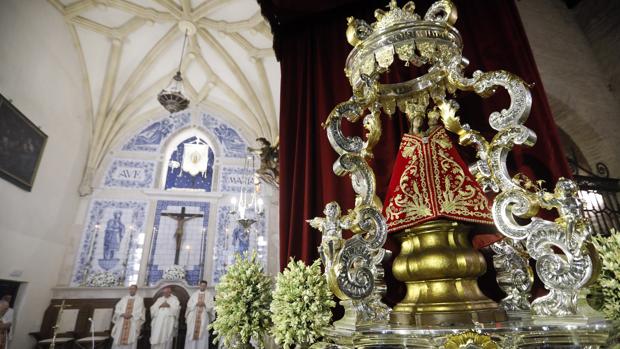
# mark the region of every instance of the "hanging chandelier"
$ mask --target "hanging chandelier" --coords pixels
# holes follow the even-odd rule
[[[244,233],[249,234],[250,227],[259,220],[258,219],[264,215],[264,203],[263,199],[259,197],[260,191],[260,180],[256,171],[254,159],[254,156],[250,155],[245,159],[243,174],[242,172],[242,186],[239,195],[232,197],[231,202],[234,210],[229,213],[237,216],[237,221],[244,229]],[[250,167],[251,162],[252,175],[248,174]]]
[[[157,98],[160,104],[168,111],[173,114],[186,109],[189,105],[189,99],[184,94],[183,79],[181,73],[181,69],[188,33],[188,29],[186,29],[184,39],[178,70],[166,88],[165,88],[159,93]]]

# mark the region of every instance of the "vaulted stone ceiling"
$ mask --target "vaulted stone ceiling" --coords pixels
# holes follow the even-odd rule
[[[185,82],[185,90],[191,102],[190,107],[204,107],[219,114],[240,128],[250,137],[264,137],[273,141],[277,138],[280,72],[272,47],[272,38],[269,26],[262,16],[256,0],[48,0],[64,16],[81,57],[84,82],[88,89],[90,111],[92,120],[92,139],[82,191],[88,193],[93,174],[101,164],[105,156],[122,135],[148,120],[166,113],[156,100],[157,93],[168,84],[177,69],[186,29],[190,34],[181,69]]]

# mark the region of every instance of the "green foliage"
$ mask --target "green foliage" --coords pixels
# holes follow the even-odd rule
[[[272,283],[268,276],[264,274],[262,266],[257,261],[255,252],[249,257],[247,253],[242,257],[236,254],[235,263],[231,265],[216,287],[215,309],[216,319],[211,325],[215,335],[215,342],[222,340],[225,347],[232,348],[249,343],[252,338],[258,343],[260,347],[264,347],[263,336],[271,325],[269,307],[271,300],[271,293]]]
[[[591,288],[590,294],[595,298],[593,303],[602,305],[601,310],[609,319],[616,320],[620,320],[620,234],[613,228],[609,237],[595,236],[592,238],[592,242],[599,254],[601,261],[602,269],[598,280]]]
[[[271,305],[272,320],[274,325],[271,331],[276,343],[286,348],[296,344],[311,344],[321,337],[325,328],[330,324],[332,316],[331,309],[335,304],[325,278],[322,274],[319,259],[310,266],[306,266],[302,261],[295,262],[292,258],[286,269],[278,275]]]

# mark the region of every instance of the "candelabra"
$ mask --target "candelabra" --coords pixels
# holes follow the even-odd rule
[[[236,220],[243,229],[245,234],[249,234],[251,226],[259,220],[264,214],[264,204],[263,199],[259,197],[260,191],[260,180],[255,168],[255,162],[254,157],[250,155],[245,160],[243,172],[241,176],[241,189],[239,195],[232,197],[231,202],[234,209],[228,213],[237,217]],[[249,172],[251,165],[251,174]]]

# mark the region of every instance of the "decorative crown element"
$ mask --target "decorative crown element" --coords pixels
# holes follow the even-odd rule
[[[427,64],[435,65],[442,63],[446,66],[452,57],[460,57],[462,50],[462,42],[460,34],[453,26],[457,18],[457,9],[450,0],[441,0],[434,3],[422,18],[415,12],[415,4],[409,1],[400,9],[395,0],[391,0],[388,6],[388,10],[377,9],[374,14],[377,21],[371,24],[359,19],[349,17],[346,33],[348,42],[355,47],[347,59],[345,72],[354,90],[357,95],[367,85],[369,80],[377,80],[379,75],[387,70],[394,60],[394,53],[407,65],[412,64],[418,67]]]

